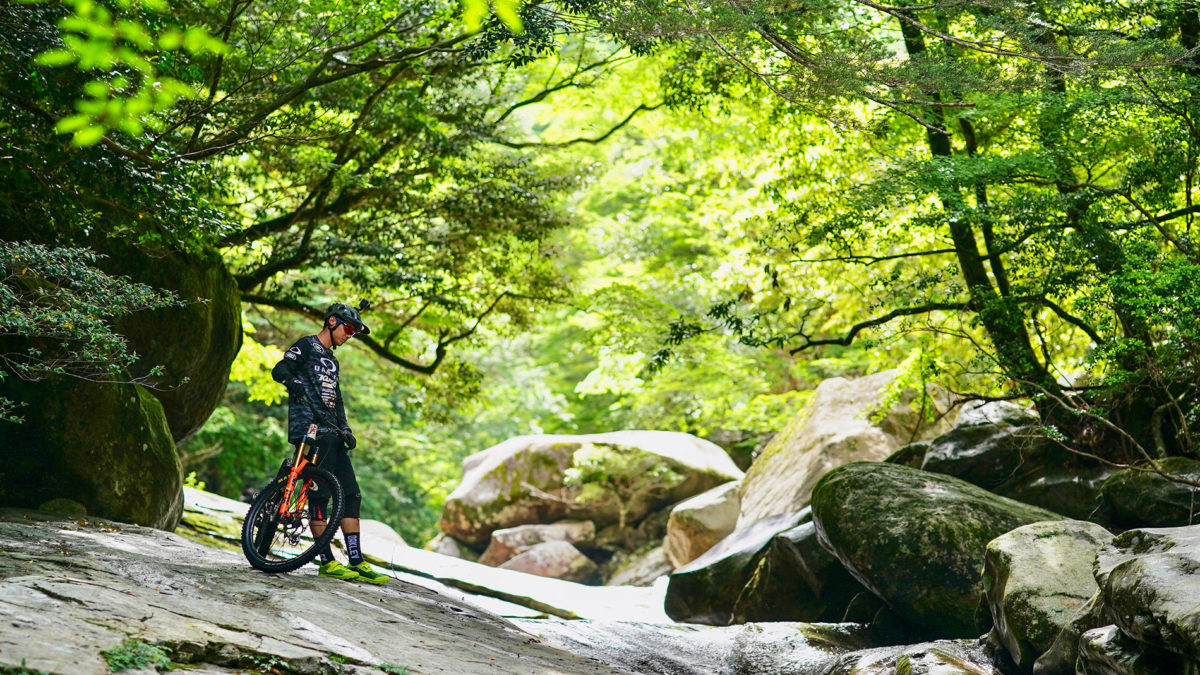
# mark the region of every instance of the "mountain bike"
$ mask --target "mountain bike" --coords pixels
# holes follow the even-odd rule
[[[317,456],[315,445],[318,426],[312,423],[293,457],[285,460],[276,476],[258,495],[251,504],[243,524],[241,543],[244,554],[254,568],[268,573],[281,573],[296,570],[314,559],[330,542],[337,533],[344,505],[344,495],[341,485],[333,474],[316,466]],[[321,535],[312,538],[310,527],[312,520],[324,521],[327,525]],[[325,513],[318,513],[317,503],[328,496]]]

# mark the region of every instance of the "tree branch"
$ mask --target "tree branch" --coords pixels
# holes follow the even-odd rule
[[[794,333],[789,338],[801,337],[805,341],[800,345],[788,351],[791,356],[800,352],[814,347],[826,345],[850,345],[861,331],[866,329],[886,324],[900,317],[927,314],[934,311],[961,311],[969,308],[969,303],[963,302],[954,303],[931,303],[918,306],[895,309],[882,316],[873,318],[856,324],[842,337],[816,340],[802,333]]]

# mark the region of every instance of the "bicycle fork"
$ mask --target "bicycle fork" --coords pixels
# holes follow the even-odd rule
[[[298,446],[286,484],[279,508],[279,516],[288,516],[293,510],[292,502],[298,478],[303,469],[310,464],[315,464],[317,460],[317,455],[315,451],[315,443],[318,425],[311,424],[304,439]],[[294,505],[294,512],[301,512],[307,505],[308,489],[303,489],[299,502]],[[311,460],[308,455],[309,449],[313,449]]]

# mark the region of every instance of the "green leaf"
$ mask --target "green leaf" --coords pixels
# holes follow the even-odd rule
[[[93,145],[97,143],[103,138],[105,130],[100,126],[89,126],[76,132],[71,140],[72,144],[78,147],[85,147]]]
[[[75,53],[66,49],[58,49],[45,52],[37,56],[35,62],[40,65],[53,67],[64,66],[75,62],[77,58]]]
[[[495,0],[494,10],[497,16],[513,33],[520,34],[524,34],[524,27],[518,12],[520,0]]]

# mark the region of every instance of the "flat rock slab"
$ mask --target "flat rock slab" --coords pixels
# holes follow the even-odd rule
[[[554,673],[604,674],[624,672],[593,659],[573,655],[545,643],[498,617],[451,596],[397,579],[385,586],[361,585],[316,577],[314,566],[289,575],[269,575],[251,570],[241,556],[230,551],[207,548],[170,533],[91,518],[69,519],[35,512],[0,509],[0,660],[0,670],[23,668],[75,675],[110,672],[100,652],[134,638],[169,648],[171,657],[183,672],[233,672],[264,669],[264,664],[291,673],[369,673],[384,665],[406,668],[409,673]]]

